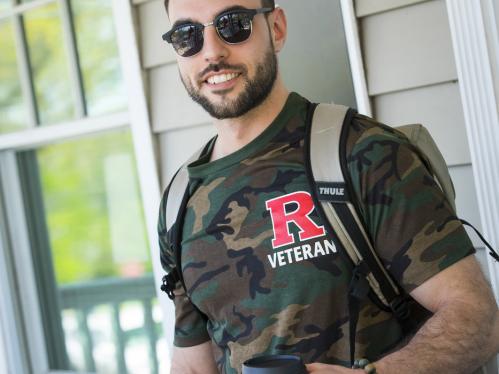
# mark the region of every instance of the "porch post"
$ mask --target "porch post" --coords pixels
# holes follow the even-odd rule
[[[498,55],[499,49],[496,36],[495,41],[490,36],[495,34],[497,29],[495,15],[489,8],[486,14],[482,8],[493,7],[491,0],[446,0],[449,18],[465,120],[467,135],[469,140],[473,170],[477,192],[478,206],[482,223],[483,232],[494,248],[499,248],[499,195],[498,191],[499,181],[499,129],[498,108],[494,86],[494,75],[499,74],[497,60],[493,57]],[[497,300],[499,300],[499,264],[487,255],[488,268],[493,289]],[[484,15],[490,18],[485,19]]]

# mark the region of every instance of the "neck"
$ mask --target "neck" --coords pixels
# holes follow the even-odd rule
[[[259,105],[240,117],[220,120],[213,120],[218,136],[212,152],[211,161],[221,158],[237,151],[252,141],[266,129],[278,115],[284,106],[288,97],[289,93],[278,75],[272,90],[268,97]]]

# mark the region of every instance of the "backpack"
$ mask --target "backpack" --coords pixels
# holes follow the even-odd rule
[[[347,107],[333,104],[310,104],[307,119],[307,131],[305,141],[305,168],[313,200],[318,213],[331,237],[336,237],[335,243],[342,255],[347,257],[354,266],[348,294],[350,353],[350,359],[353,366],[355,354],[355,335],[360,309],[361,301],[368,297],[381,309],[392,312],[401,323],[405,333],[413,333],[431,314],[414,301],[396,282],[383,265],[374,248],[361,218],[359,205],[354,196],[346,167],[346,129],[356,111]],[[208,144],[196,153],[176,172],[165,192],[164,196],[167,200],[165,215],[167,242],[175,258],[175,266],[163,279],[161,289],[173,300],[178,281],[185,288],[181,272],[180,255],[180,239],[184,213],[189,198],[187,165],[198,159],[207,150]],[[428,131],[420,123],[395,128],[406,136],[412,144],[455,211],[455,192],[447,166],[443,157]],[[462,223],[472,227],[490,250],[490,254],[499,262],[499,256],[475,228],[462,219]],[[161,252],[161,260],[164,268],[167,260]]]

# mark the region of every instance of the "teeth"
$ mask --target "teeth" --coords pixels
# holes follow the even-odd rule
[[[239,75],[236,73],[231,73],[229,74],[224,74],[216,75],[212,76],[207,79],[207,82],[211,84],[219,84],[230,80],[233,79]]]

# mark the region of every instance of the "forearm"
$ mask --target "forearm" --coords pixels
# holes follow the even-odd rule
[[[199,345],[185,348],[174,347],[171,365],[170,374],[218,374],[218,372],[211,349],[210,342],[206,342]]]
[[[489,358],[497,353],[499,349],[499,321],[497,308],[494,301],[489,298],[488,302],[476,304],[456,302],[442,308],[428,321],[405,347],[385,357],[376,363],[377,372],[381,374],[402,373],[457,373],[470,374]]]

